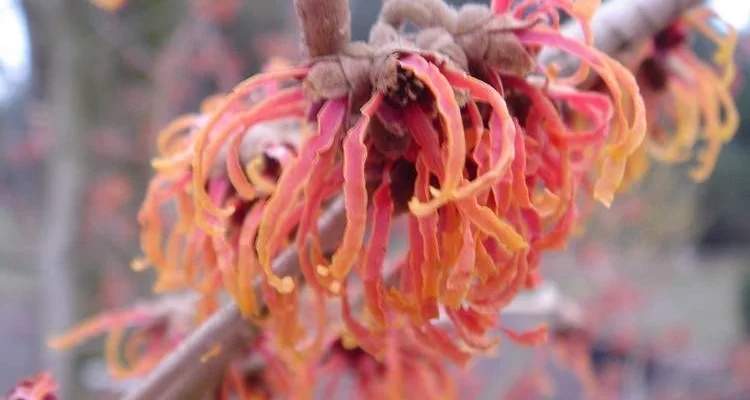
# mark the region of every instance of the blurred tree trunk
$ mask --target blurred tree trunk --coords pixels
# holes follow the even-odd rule
[[[35,0],[28,3],[44,24],[44,38],[50,51],[47,75],[49,84],[45,95],[50,104],[52,150],[46,162],[46,170],[41,232],[38,251],[38,271],[40,275],[40,300],[42,333],[47,336],[68,330],[76,320],[74,310],[76,273],[72,266],[75,256],[72,251],[75,246],[79,224],[79,207],[81,203],[85,169],[84,150],[81,138],[86,129],[85,118],[81,88],[86,69],[81,63],[84,43],[78,29],[81,17],[77,14],[85,3],[78,0]],[[60,398],[71,398],[72,369],[70,353],[51,350],[44,345],[42,359],[43,367],[51,372],[61,385]]]

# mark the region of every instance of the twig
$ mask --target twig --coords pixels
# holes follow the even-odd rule
[[[295,8],[302,27],[304,49],[308,52],[308,56],[312,58],[339,53],[351,40],[351,13],[347,0],[294,0]]]
[[[252,326],[241,315],[236,303],[232,302],[213,315],[173,352],[162,361],[156,369],[152,371],[145,381],[123,399],[128,400],[170,400],[184,399],[188,396],[200,392],[199,388],[213,377],[220,375],[231,358],[242,353],[234,350],[249,342],[254,333]],[[345,219],[343,199],[337,199],[321,218],[318,225],[322,244],[325,249],[331,249],[343,232]],[[291,246],[274,261],[274,271],[281,276],[299,276],[297,248]],[[217,346],[221,346],[219,354],[202,363],[201,358]],[[256,285],[257,297],[261,298],[260,285]]]
[[[244,343],[241,338],[249,338],[255,333],[252,326],[243,319],[237,307],[233,303],[218,312],[205,323],[173,352],[163,360],[157,369],[132,393],[124,398],[129,399],[183,399],[195,394],[205,392],[223,371],[223,367],[230,362],[232,357],[238,355]],[[215,346],[221,346],[217,355],[203,359]]]

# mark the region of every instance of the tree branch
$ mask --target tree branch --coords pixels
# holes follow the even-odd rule
[[[246,346],[242,339],[249,339],[255,332],[254,328],[243,319],[235,302],[219,311],[208,320],[172,353],[164,359],[142,384],[125,398],[130,400],[143,399],[183,399],[198,392],[206,392],[200,388],[210,389],[207,384],[214,382],[234,356],[241,354],[238,350]],[[219,354],[206,360],[202,360],[203,356],[208,353],[217,345],[222,345]]]
[[[236,303],[232,302],[213,315],[182,343],[153,370],[142,384],[124,398],[126,400],[151,400],[157,398],[161,400],[180,400],[196,394],[200,388],[224,372],[225,367],[231,360],[233,356],[241,355],[242,351],[234,351],[248,343],[251,337],[257,332],[241,315]],[[343,233],[345,222],[345,216],[343,199],[337,199],[320,219],[318,226],[323,249],[332,249]],[[281,276],[300,276],[297,249],[293,246],[282,253],[274,262],[274,271]],[[217,346],[221,346],[221,352],[205,362],[200,361],[202,357]],[[260,284],[255,284],[256,297],[261,299]]]

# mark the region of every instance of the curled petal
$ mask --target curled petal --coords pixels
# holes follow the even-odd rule
[[[428,324],[423,327],[415,330],[417,337],[421,337],[424,342],[440,355],[449,359],[459,365],[465,365],[471,357],[471,353],[464,350],[458,347],[455,342],[447,333],[431,324]]]
[[[226,215],[226,212],[211,205],[204,187],[204,183],[207,176],[207,171],[212,160],[206,158],[205,152],[207,145],[213,141],[223,143],[226,139],[222,137],[211,137],[211,133],[219,122],[226,117],[226,113],[235,107],[252,92],[269,83],[281,80],[299,78],[307,74],[307,68],[279,72],[267,73],[254,76],[239,84],[230,95],[224,97],[209,118],[196,135],[193,150],[193,184],[195,192],[196,209],[205,211],[214,215]],[[231,134],[228,130],[225,135]]]
[[[78,345],[94,336],[105,334],[113,329],[138,324],[144,324],[154,320],[154,315],[143,310],[133,310],[129,311],[116,313],[108,313],[94,317],[82,323],[76,328],[66,334],[49,339],[47,343],[51,348],[60,349],[67,349]]]
[[[446,285],[446,292],[444,296],[444,301],[447,307],[455,309],[459,308],[465,298],[470,286],[474,271],[476,260],[474,237],[472,233],[469,229],[464,229],[463,232],[462,248],[454,267],[451,271],[447,278]]]
[[[373,218],[371,239],[365,254],[365,269],[363,275],[363,285],[365,289],[365,305],[377,327],[381,328],[385,327],[386,321],[383,284],[382,280],[383,270],[383,264],[385,260],[390,234],[392,214],[394,209],[393,200],[390,193],[390,168],[386,168],[381,186],[376,191],[373,198]]]
[[[433,93],[441,120],[445,137],[445,143],[443,153],[443,163],[445,170],[445,175],[441,183],[440,191],[435,194],[436,198],[426,204],[421,203],[413,198],[408,205],[414,215],[423,216],[433,211],[438,207],[453,198],[453,193],[461,182],[466,155],[466,145],[463,135],[464,131],[460,111],[451,85],[443,75],[438,67],[419,56],[411,55],[400,60],[400,64],[404,68],[412,71],[416,77],[422,81]]]
[[[445,173],[440,153],[439,134],[424,110],[418,104],[411,104],[407,106],[407,110],[404,114],[406,123],[413,140],[420,146],[421,150],[420,154],[431,171],[439,177],[443,178]]]
[[[439,236],[440,234],[438,225],[439,219],[437,214],[431,214],[418,219],[419,232],[421,236],[422,244],[419,249],[423,252],[423,262],[420,266],[423,285],[423,290],[420,297],[426,301],[435,301],[440,293],[441,268],[439,267],[442,263],[439,245]],[[430,185],[429,181],[430,177],[425,157],[420,157],[417,163],[417,175],[415,185],[415,198],[421,201],[425,200],[429,197]],[[442,231],[448,231],[448,228]]]
[[[617,190],[623,178],[628,157],[636,151],[644,139],[646,131],[645,108],[639,89],[632,74],[618,62],[610,58],[601,52],[553,32],[538,30],[528,30],[516,33],[524,44],[543,45],[558,47],[580,57],[592,67],[605,82],[614,102],[616,134],[611,144],[607,146],[606,152],[600,176],[595,185],[594,197],[606,206],[610,206]],[[626,109],[630,111],[630,119],[626,113]]]
[[[495,322],[491,317],[488,325],[486,322],[487,318],[474,310],[464,309],[456,309],[458,310],[447,309],[446,313],[453,324],[462,340],[470,347],[477,350],[487,352],[499,344],[499,339],[485,336],[487,331]]]
[[[258,262],[255,253],[255,248],[254,244],[258,227],[264,210],[265,204],[265,200],[260,200],[254,204],[243,222],[240,232],[237,247],[237,263],[236,267],[237,291],[235,298],[244,317],[246,317],[257,314],[259,310],[253,283],[258,271]]]
[[[347,222],[341,244],[332,259],[330,269],[334,278],[341,280],[349,273],[360,251],[366,228],[367,212],[367,192],[365,178],[365,163],[367,155],[367,149],[363,142],[369,121],[383,99],[382,95],[378,94],[362,107],[362,116],[352,129],[348,133],[343,145],[344,151],[344,196]]]
[[[288,231],[288,226],[278,221],[289,221],[290,211],[289,202],[296,199],[310,173],[312,168],[318,161],[320,154],[330,148],[343,123],[346,102],[342,100],[334,100],[326,103],[320,114],[318,124],[318,135],[309,138],[301,147],[299,158],[283,171],[278,183],[276,191],[269,201],[259,229],[257,244],[258,257],[271,286],[283,292],[287,292],[293,289],[291,280],[286,277],[280,278],[273,274],[271,267],[271,259],[281,246],[281,242]]]
[[[500,177],[508,170],[515,155],[514,143],[515,127],[505,101],[499,93],[489,85],[464,73],[446,69],[445,74],[449,82],[456,87],[467,89],[475,100],[485,102],[492,106],[493,114],[490,120],[491,167],[487,172],[460,188],[454,196],[459,199],[472,195],[495,184]]]
[[[166,127],[157,134],[157,149],[160,155],[163,156],[169,155],[171,152],[172,143],[179,134],[193,129],[197,126],[199,115],[194,114],[190,114],[181,117],[173,121]]]
[[[511,225],[499,219],[490,208],[478,204],[476,198],[469,198],[460,201],[458,204],[461,211],[478,229],[497,240],[509,253],[513,253],[519,250],[527,248],[528,244],[521,235],[518,234]]]
[[[241,118],[240,123],[244,125],[246,131],[246,135],[250,135],[254,132],[250,128],[255,124],[265,120],[280,119],[282,118],[293,117],[301,118],[304,114],[305,110],[305,103],[296,99],[301,97],[302,91],[298,88],[287,92],[282,91],[276,94],[280,96],[287,94],[295,101],[290,102],[286,99],[276,101],[269,98],[269,104],[276,104],[271,110],[258,109],[255,115],[262,116],[254,121],[248,117]],[[246,177],[245,172],[241,166],[240,151],[244,135],[238,135],[231,141],[226,161],[226,165],[228,176],[234,187],[240,195],[246,199],[252,199],[258,188],[267,192],[274,192],[267,187],[255,187]],[[233,129],[231,121],[225,129]]]
[[[519,333],[504,327],[502,329],[509,339],[510,339],[517,344],[528,346],[539,346],[547,342],[548,338],[548,325],[543,324],[538,327],[529,331]]]

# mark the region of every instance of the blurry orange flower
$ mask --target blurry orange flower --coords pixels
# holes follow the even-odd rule
[[[41,373],[35,377],[23,380],[7,393],[6,398],[8,400],[57,400],[57,397],[55,393],[57,389],[57,384],[49,373]]]
[[[105,11],[110,12],[114,12],[119,10],[123,8],[128,2],[128,0],[90,0],[91,4]]]
[[[171,295],[152,302],[145,302],[128,309],[104,313],[83,322],[66,334],[52,338],[48,342],[50,347],[58,349],[67,349],[81,344],[99,335],[106,335],[105,356],[110,374],[115,379],[143,376],[151,370],[163,357],[174,349],[198,324],[195,313],[197,296],[193,294],[187,295]]]
[[[722,22],[710,9],[697,8],[686,14],[635,51],[630,64],[636,75],[647,106],[648,138],[628,162],[628,173],[622,188],[640,180],[647,170],[650,158],[670,164],[695,161],[695,165],[689,175],[697,182],[703,181],[711,175],[722,147],[732,139],[739,126],[739,114],[731,94],[732,85],[736,74],[734,54],[738,39],[734,28]],[[710,60],[700,58],[692,49],[691,38],[707,40],[712,48],[713,54]]]

